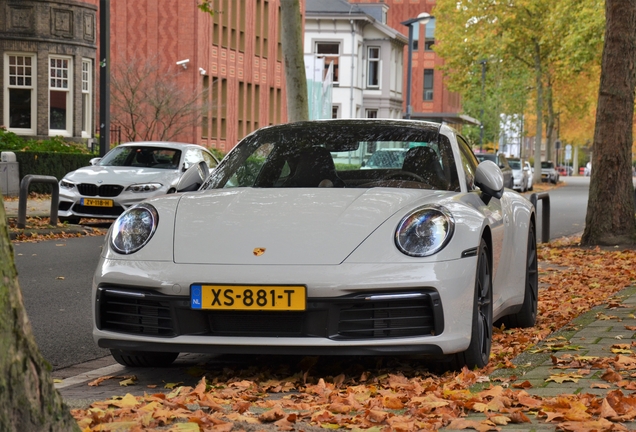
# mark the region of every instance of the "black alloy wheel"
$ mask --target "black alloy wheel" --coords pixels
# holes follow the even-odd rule
[[[458,368],[465,366],[469,368],[481,368],[487,365],[489,360],[492,342],[493,316],[492,291],[492,277],[491,264],[487,245],[484,239],[482,239],[478,251],[478,257],[476,269],[475,292],[472,323],[471,340],[469,347],[466,351],[456,354],[455,363]]]

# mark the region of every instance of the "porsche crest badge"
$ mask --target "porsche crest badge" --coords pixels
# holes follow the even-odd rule
[[[266,250],[266,248],[254,248],[253,252],[254,256],[260,256],[264,254]]]

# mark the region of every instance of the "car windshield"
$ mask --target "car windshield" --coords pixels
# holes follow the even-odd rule
[[[541,168],[546,169],[550,169],[554,168],[554,166],[552,162],[541,162]]]
[[[97,165],[102,166],[140,167],[148,167],[162,169],[175,169],[179,167],[179,163],[181,156],[181,150],[157,147],[135,146],[118,146],[113,149],[104,156]]]
[[[521,168],[521,162],[518,160],[514,160],[508,159],[509,164],[512,169],[515,170],[520,170]]]
[[[249,187],[274,188],[303,187],[374,187],[424,188],[447,190],[457,190],[459,184],[456,167],[450,142],[447,137],[439,134],[439,125],[412,126],[398,121],[368,121],[342,120],[338,121],[319,121],[275,126],[259,130],[239,142],[203,185],[202,189]],[[394,159],[383,159],[389,154],[395,154]],[[378,164],[369,162],[376,159],[384,162]]]

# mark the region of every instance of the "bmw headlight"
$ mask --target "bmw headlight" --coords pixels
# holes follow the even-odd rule
[[[126,188],[127,191],[138,192],[153,192],[161,188],[163,184],[159,183],[142,183],[138,184],[135,184],[131,185]]]
[[[423,257],[435,254],[443,248],[448,242],[452,236],[454,229],[454,221],[451,215],[445,208],[437,206],[430,206],[417,209],[402,219],[397,227],[395,235],[395,241],[396,245],[401,252],[407,255],[415,257]]]
[[[142,203],[127,210],[113,223],[110,243],[112,248],[117,252],[121,254],[130,254],[136,252],[146,245],[153,235],[156,230],[158,223],[158,214],[155,208],[151,204]]]
[[[75,184],[62,179],[60,182],[60,187],[67,189],[73,189],[75,186]]]

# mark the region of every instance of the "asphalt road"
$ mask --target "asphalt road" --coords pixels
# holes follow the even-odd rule
[[[92,338],[91,286],[93,274],[96,268],[104,237],[98,236],[44,241],[36,243],[18,243],[13,245],[18,278],[23,296],[23,301],[38,345],[42,354],[55,370],[108,355],[108,350],[98,348]]]
[[[97,348],[92,338],[92,324],[91,283],[104,237],[99,236],[54,240],[32,243],[22,243],[14,244],[15,258],[25,305],[37,343],[44,357],[51,363],[54,371],[109,355],[108,350]],[[583,231],[590,178],[582,177],[564,178],[564,185],[550,191],[551,221],[550,239],[575,234]],[[541,233],[540,213],[537,233]]]
[[[550,232],[549,238],[552,240],[560,237],[573,235],[580,233],[584,230],[589,190],[590,177],[580,177],[561,177],[563,185],[549,191],[550,209]],[[540,200],[537,206],[537,238],[541,242],[542,225],[542,216],[544,209],[544,201]],[[525,195],[530,197],[531,192]]]

